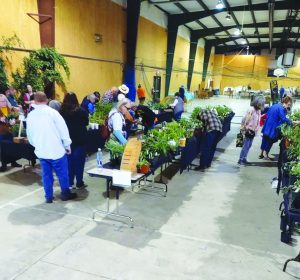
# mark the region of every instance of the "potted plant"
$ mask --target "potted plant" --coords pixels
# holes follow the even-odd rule
[[[111,139],[105,144],[105,148],[109,150],[110,154],[110,162],[112,166],[119,166],[121,162],[125,147],[116,141],[112,139]]]
[[[150,164],[147,160],[143,159],[141,160],[137,163],[137,169],[138,173],[144,174],[148,174],[150,171]]]

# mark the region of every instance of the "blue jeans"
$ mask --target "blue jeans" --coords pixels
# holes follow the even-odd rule
[[[53,199],[53,184],[54,180],[53,175],[53,170],[54,170],[58,178],[61,189],[62,196],[66,196],[70,193],[69,186],[68,166],[68,162],[67,157],[65,154],[62,158],[56,160],[46,159],[40,159],[40,163],[42,170],[42,177],[45,194],[46,199],[49,200]]]
[[[250,149],[252,145],[253,141],[254,138],[250,138],[244,137],[242,151],[241,149],[240,158],[238,158],[242,161],[243,161],[247,160],[247,156]]]
[[[72,150],[71,155],[68,155],[69,178],[70,185],[71,187],[74,183],[74,179],[76,175],[76,181],[77,185],[79,185],[83,184],[83,175],[85,162],[86,156],[86,146],[78,146],[76,147],[72,147],[71,150]]]
[[[222,132],[214,130],[207,133],[206,133],[200,158],[200,166],[203,168],[210,167],[214,156],[218,141]]]
[[[174,117],[175,121],[180,121],[181,117],[181,116],[183,112],[179,112],[175,114],[174,113]]]

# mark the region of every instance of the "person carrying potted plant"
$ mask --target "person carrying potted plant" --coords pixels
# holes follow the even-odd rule
[[[61,106],[60,112],[66,123],[69,131],[72,142],[71,147],[71,152],[68,156],[68,163],[69,177],[70,187],[71,185],[73,188],[75,176],[76,178],[76,188],[80,189],[87,187],[83,180],[83,176],[86,156],[88,135],[87,128],[89,121],[88,113],[80,107],[76,94],[72,92],[70,92],[65,95],[63,102]]]
[[[260,123],[261,111],[264,107],[264,100],[257,98],[251,103],[251,107],[247,112],[243,119],[242,120],[241,131],[244,137],[243,138],[243,145],[239,158],[238,164],[241,165],[247,165],[251,164],[247,161],[247,156],[252,145],[254,137],[256,136],[257,132],[259,129]]]

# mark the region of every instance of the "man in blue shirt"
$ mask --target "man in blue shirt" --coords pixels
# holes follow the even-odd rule
[[[19,106],[15,98],[15,95],[16,91],[13,87],[9,87],[5,92],[5,94],[12,107],[19,107]]]

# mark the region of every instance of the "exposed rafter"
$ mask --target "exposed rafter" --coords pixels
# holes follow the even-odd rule
[[[208,11],[200,11],[181,14],[173,14],[169,16],[170,20],[171,21],[180,25],[195,21],[195,20],[214,15],[226,11],[226,9],[212,9]],[[300,9],[300,1],[290,0],[285,0],[287,1],[283,1],[275,2],[275,10],[299,9]],[[259,4],[254,4],[252,5],[252,9],[256,11],[268,11],[268,3],[261,3]],[[230,8],[230,12],[240,11],[244,11],[247,6],[249,5],[244,5],[240,6],[235,6]],[[153,2],[151,3],[155,3],[157,2]]]
[[[231,11],[231,15],[234,21],[237,26],[241,26],[240,25],[233,11]],[[229,10],[231,9],[231,8],[227,1],[228,0],[223,0],[224,3],[228,11]],[[245,39],[247,43],[248,45],[249,43],[249,42],[246,37]],[[243,31],[241,30],[243,35],[245,35]],[[245,8],[244,6],[244,10],[245,12]]]
[[[215,49],[215,54],[222,54],[226,53],[237,52],[243,49],[245,49],[246,51],[247,46],[237,46],[231,45],[233,46],[216,46]],[[261,43],[251,44],[250,47],[250,51],[257,51],[257,52],[263,49],[268,49],[269,47],[269,43],[267,42],[265,43]],[[294,42],[287,42],[286,45],[289,49],[290,48],[300,49],[300,43],[295,44]],[[282,43],[279,41],[275,41],[277,42],[273,42],[273,48],[278,48],[280,47]]]
[[[206,6],[202,0],[196,0],[205,11],[208,12],[210,11],[207,6]],[[211,16],[218,25],[222,28],[223,27],[224,29],[224,27],[220,22],[215,16],[216,15],[213,15]],[[230,36],[229,32],[226,30],[225,32]],[[236,42],[234,43],[237,45],[238,45]]]
[[[260,36],[259,38],[259,33],[257,25],[256,19],[253,8],[252,7],[252,0],[248,0],[249,11],[251,12],[251,15],[255,30],[255,32],[258,36],[259,43],[261,43]]]
[[[210,28],[205,30],[192,30],[191,33],[195,36],[199,38],[201,38],[212,35],[228,30],[233,29],[238,27],[235,25],[231,25],[233,26],[227,26],[214,28]],[[282,20],[278,21],[274,21],[274,27],[285,27],[286,23],[286,20]],[[269,22],[260,22],[256,24],[257,28],[266,28],[269,26]],[[255,28],[255,25],[253,24],[244,24],[243,28]],[[300,25],[300,21],[299,19],[296,23],[295,21],[295,26],[296,26]]]

